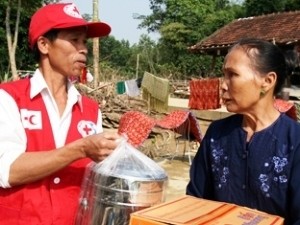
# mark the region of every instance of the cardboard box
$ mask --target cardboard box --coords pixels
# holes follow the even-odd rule
[[[164,224],[181,225],[244,225],[283,225],[284,220],[280,217],[244,207],[242,207],[232,204],[207,200],[202,199],[190,196],[183,196],[172,201],[163,203],[132,213],[130,217],[130,225],[164,225]]]

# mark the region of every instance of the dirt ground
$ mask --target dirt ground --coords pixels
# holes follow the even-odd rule
[[[164,200],[168,201],[184,195],[185,193],[186,186],[189,180],[189,170],[190,166],[188,161],[185,159],[186,160],[176,159],[171,160],[167,159],[165,159],[157,163],[162,166],[161,167],[165,169],[165,170],[168,175],[168,182],[166,191],[165,195],[166,199]]]
[[[180,139],[176,139],[173,135],[169,140],[165,142],[161,142],[157,141],[159,143],[155,146],[152,141],[148,139],[143,144],[151,148],[151,150],[155,152],[152,156],[156,156],[152,159],[155,161],[165,170],[168,176],[168,183],[165,196],[167,201],[171,200],[175,198],[180,197],[184,195],[189,179],[189,174],[190,166],[195,155],[200,145],[199,143],[193,142],[186,140]],[[200,128],[202,135],[204,135],[209,125],[208,121],[199,121]],[[145,149],[139,149],[143,151]]]
[[[186,186],[189,180],[189,174],[190,166],[195,154],[198,149],[198,144],[197,146],[194,142],[192,146],[188,141],[181,141],[181,143],[170,143],[170,146],[177,147],[177,152],[175,151],[167,156],[160,158],[154,160],[167,172],[168,178],[168,182],[165,195],[167,201],[183,196],[185,194]],[[184,153],[184,143],[186,148]]]
[[[159,142],[158,144],[154,144],[152,140],[149,139],[145,141],[144,146],[147,146],[148,150],[140,149],[140,150],[148,155],[155,156],[153,159],[156,162],[165,170],[168,176],[168,181],[166,190],[165,195],[165,200],[168,201],[184,195],[185,193],[186,186],[189,180],[189,174],[190,166],[195,155],[198,149],[199,145],[198,143],[185,140],[176,140],[173,136],[165,143]],[[149,155],[149,148],[151,149],[152,153]]]

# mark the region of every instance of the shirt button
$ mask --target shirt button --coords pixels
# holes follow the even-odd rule
[[[59,184],[60,183],[60,179],[61,178],[58,177],[54,178],[54,182],[55,184]]]
[[[242,155],[242,159],[246,159],[247,158],[247,154],[245,153],[243,154]]]
[[[246,185],[244,183],[242,186],[242,189],[246,189]]]

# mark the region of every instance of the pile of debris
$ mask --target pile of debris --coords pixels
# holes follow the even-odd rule
[[[138,111],[150,115],[159,114],[155,112],[149,110],[147,101],[143,100],[141,96],[135,97],[129,97],[128,95],[124,94],[121,95],[116,93],[115,87],[115,83],[110,82],[108,83],[102,83],[98,88],[92,88],[91,86],[79,83],[78,82],[77,87],[81,94],[86,95],[93,99],[97,101],[101,110],[103,118],[103,127],[109,129],[117,129],[121,116],[125,113],[129,111]]]
[[[103,121],[103,129],[118,129],[120,119],[124,113],[131,111],[138,111],[155,118],[160,118],[166,114],[156,112],[149,109],[148,101],[143,100],[141,96],[135,97],[130,97],[125,94],[120,95],[116,93],[116,84],[112,82],[103,83],[96,88],[94,88],[90,85],[80,84],[76,84],[79,91],[84,95],[86,95],[98,102],[102,113]],[[186,149],[196,149],[195,142],[190,142],[182,140],[180,135],[170,130],[157,127],[154,127],[148,137],[139,149],[151,158],[155,158],[168,157],[172,159],[177,156],[189,150]],[[179,88],[173,87],[173,89],[177,90]]]
[[[103,127],[109,129],[117,129],[119,122],[120,118],[125,112],[132,111],[137,111],[142,112],[153,117],[158,118],[166,114],[159,113],[150,109],[148,102],[141,97],[143,96],[134,97],[130,97],[125,94],[117,94],[116,89],[116,82],[112,81],[110,82],[105,82],[101,83],[98,87],[94,88],[93,83],[83,84],[80,83],[76,84],[79,91],[84,95],[86,95],[92,98],[98,102],[102,112],[103,116]],[[188,81],[180,81],[170,81],[170,88],[171,96],[179,98],[186,98],[189,94],[189,88]]]

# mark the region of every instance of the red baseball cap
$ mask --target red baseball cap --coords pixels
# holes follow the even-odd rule
[[[32,49],[38,38],[46,33],[52,29],[60,29],[76,27],[85,26],[87,27],[87,37],[90,38],[106,36],[110,33],[111,29],[109,25],[105,23],[101,22],[89,22],[84,19],[80,14],[75,4],[71,3],[58,3],[47,5],[39,9],[31,18],[29,29],[29,44]]]

